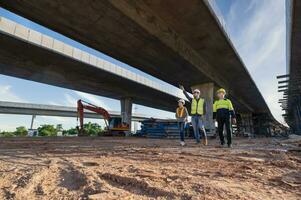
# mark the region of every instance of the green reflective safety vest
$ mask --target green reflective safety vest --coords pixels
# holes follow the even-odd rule
[[[230,111],[231,111],[235,110],[233,108],[232,102],[228,99],[222,99],[220,100],[216,100],[214,103],[213,108],[213,112],[217,112],[217,110],[222,109],[226,109]]]
[[[194,97],[192,100],[191,107],[191,114],[194,115],[198,114],[199,115],[203,115],[204,113],[203,107],[204,105],[204,100],[203,98],[199,98],[197,101]]]

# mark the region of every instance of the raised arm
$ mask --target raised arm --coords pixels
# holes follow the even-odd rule
[[[192,100],[192,99],[187,92],[184,87],[185,86],[180,85],[180,89],[184,92],[183,93],[185,96],[189,101],[190,103]]]

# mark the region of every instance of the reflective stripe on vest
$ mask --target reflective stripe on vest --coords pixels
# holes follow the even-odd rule
[[[194,98],[192,99],[191,108],[191,114],[194,115],[196,114],[203,115],[204,111],[203,112],[204,100],[205,99],[199,98],[198,101]]]
[[[224,109],[233,110],[233,107],[231,101],[227,99],[223,99],[215,101],[214,106],[214,107],[213,111],[215,112],[220,109]]]

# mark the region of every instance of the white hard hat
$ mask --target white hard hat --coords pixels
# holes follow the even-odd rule
[[[193,93],[197,92],[200,93],[200,90],[199,89],[195,89],[194,88]]]
[[[185,104],[185,100],[184,99],[181,99],[177,101],[180,102],[184,105]]]

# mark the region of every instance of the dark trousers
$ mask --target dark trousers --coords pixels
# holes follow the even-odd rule
[[[185,127],[185,122],[178,122],[178,124],[180,131],[180,140],[183,141],[184,141]]]
[[[226,117],[222,118],[217,119],[218,125],[218,131],[220,139],[221,144],[224,145],[225,143],[223,132],[224,125],[226,126],[227,138],[227,143],[229,146],[232,142],[232,130],[231,125],[230,118]]]

